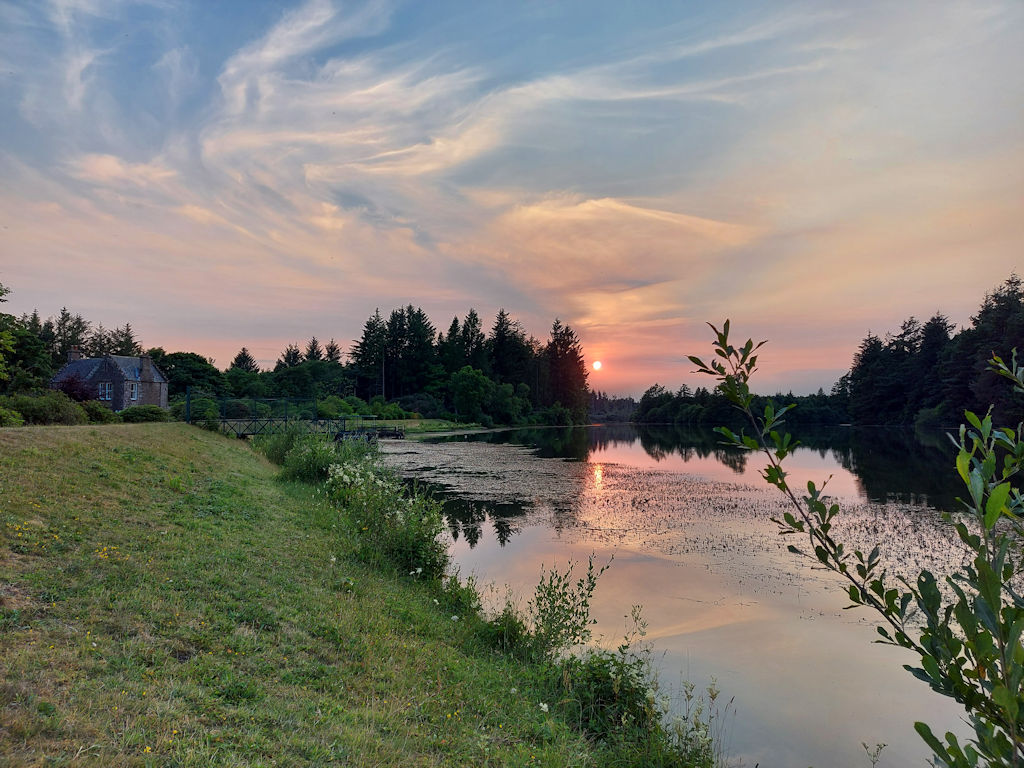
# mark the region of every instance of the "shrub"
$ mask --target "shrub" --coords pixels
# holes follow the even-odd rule
[[[573,583],[572,576],[575,565],[571,560],[565,573],[555,570],[543,571],[533,597],[528,606],[530,618],[533,625],[533,640],[535,652],[540,658],[551,658],[589,640],[591,635],[590,626],[597,622],[590,617],[590,603],[599,578],[610,565],[606,565],[595,571],[593,555],[589,558],[586,573]]]
[[[201,422],[209,420],[219,420],[220,414],[218,402],[212,398],[200,397],[192,397],[190,405],[190,418],[192,423]],[[185,397],[180,397],[170,404],[170,412],[173,419],[181,421],[186,420],[186,406],[188,402]]]
[[[444,408],[442,402],[433,396],[427,393],[419,393],[417,394],[404,396],[397,399],[397,403],[405,412],[414,412],[419,414],[424,418],[437,418]]]
[[[347,401],[336,395],[331,395],[317,402],[317,413],[320,418],[335,419],[339,418],[342,414],[350,414],[353,412],[352,407]]]
[[[295,439],[291,448],[284,457],[282,474],[284,478],[312,483],[326,481],[331,466],[338,463],[339,455],[335,442],[320,434],[304,434]]]
[[[96,400],[87,400],[80,403],[81,406],[85,411],[91,424],[115,423],[121,421],[121,417],[101,402]]]
[[[127,408],[120,412],[121,420],[127,423],[158,422],[164,422],[170,419],[170,412],[156,405],[139,405]]]
[[[235,419],[248,418],[252,416],[252,410],[251,401],[239,399],[233,399],[224,402],[224,414],[225,418]]]
[[[441,537],[444,527],[439,503],[419,494],[409,494],[395,476],[378,468],[370,456],[359,460],[351,459],[331,466],[326,487],[329,497],[346,510],[359,538],[358,556],[368,563],[393,566],[398,572],[429,580],[439,580],[444,576],[449,560],[446,546]]]
[[[280,466],[284,464],[285,457],[299,439],[307,434],[307,430],[299,424],[292,424],[276,432],[258,436],[253,441],[253,446],[267,457],[271,462]]]
[[[6,408],[0,407],[0,427],[12,427],[21,426],[24,424],[24,420],[19,412]]]
[[[86,381],[77,375],[71,374],[53,386],[57,390],[61,391],[72,399],[78,402],[86,401],[95,398],[97,390],[95,385]]]
[[[0,398],[0,406],[20,413],[25,423],[40,425],[54,424],[73,425],[88,423],[88,416],[83,408],[62,392],[50,390],[44,393],[16,395]]]

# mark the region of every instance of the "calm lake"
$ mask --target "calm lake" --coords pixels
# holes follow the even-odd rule
[[[611,647],[622,638],[631,606],[641,603],[663,688],[677,690],[685,679],[702,687],[714,679],[722,691],[721,702],[733,700],[726,726],[725,746],[734,763],[765,768],[871,766],[862,744],[885,743],[878,766],[927,765],[928,752],[912,728],[914,720],[926,720],[938,734],[950,729],[966,735],[959,706],[931,692],[901,667],[918,661],[909,651],[875,643],[874,616],[864,609],[847,610],[844,587],[835,577],[787,551],[770,518],[782,513],[782,496],[759,477],[763,459],[723,448],[715,434],[674,428],[615,426],[500,431],[421,442],[382,442],[387,460],[408,478],[430,485],[444,501],[453,557],[462,574],[494,586],[493,601],[500,604],[508,588],[527,602],[543,568],[565,568],[568,561],[584,562],[593,552],[599,565],[615,558],[599,583],[594,602],[595,636]],[[914,574],[923,567],[943,573],[963,557],[957,538],[941,520],[940,510],[956,508],[952,445],[943,435],[921,437],[893,430],[847,430],[797,435],[803,444],[787,462],[793,488],[831,477],[827,490],[845,506],[838,538],[865,550],[879,542],[889,573]]]

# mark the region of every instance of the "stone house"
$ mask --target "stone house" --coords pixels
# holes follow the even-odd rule
[[[155,405],[168,408],[168,381],[148,355],[138,356],[107,355],[101,358],[85,358],[76,347],[68,352],[68,363],[51,379],[51,386],[57,387],[77,379],[82,385],[91,389],[92,397],[117,412],[134,405]]]

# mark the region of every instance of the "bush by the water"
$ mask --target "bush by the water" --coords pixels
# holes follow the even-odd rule
[[[307,430],[294,423],[285,428],[270,434],[257,436],[253,441],[253,446],[267,457],[269,461],[280,466],[284,464],[285,457],[299,439],[307,434]]]
[[[398,478],[380,468],[367,456],[360,458],[353,456],[349,460],[331,465],[326,486],[328,496],[348,512],[359,543],[358,553],[362,559],[372,564],[397,568],[398,572],[436,581],[443,577],[449,564],[447,548],[441,537],[444,527],[439,503],[420,494],[408,493]]]
[[[18,412],[26,424],[45,425],[55,424],[66,425],[78,425],[87,423],[89,419],[85,410],[63,392],[52,390],[36,394],[22,394],[0,397],[0,407]]]
[[[120,416],[123,421],[129,423],[156,422],[162,422],[170,420],[170,414],[167,410],[155,405],[139,405],[127,408],[120,412]]]
[[[322,482],[328,478],[330,467],[338,462],[338,452],[335,442],[322,435],[308,434],[298,438],[285,456],[282,473],[285,478],[313,483]]]

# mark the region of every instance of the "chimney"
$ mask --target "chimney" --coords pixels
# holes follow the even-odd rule
[[[68,352],[67,357],[67,362],[69,363],[78,360],[83,359],[84,356],[80,349],[78,345],[73,345]]]
[[[140,356],[140,381],[154,381],[153,365],[152,358],[148,355]]]

